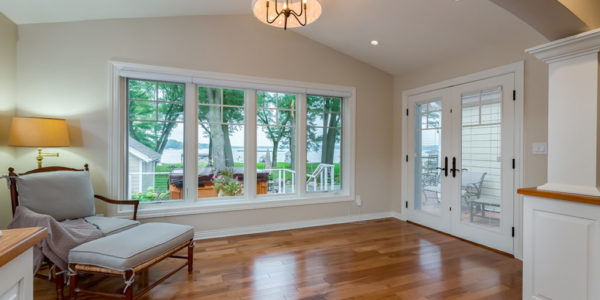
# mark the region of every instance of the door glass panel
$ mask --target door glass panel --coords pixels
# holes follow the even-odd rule
[[[440,177],[442,164],[441,155],[441,134],[442,132],[441,101],[437,100],[427,103],[417,104],[416,110],[415,127],[415,151],[416,155],[415,166],[415,194],[414,209],[433,214],[440,215],[441,185]]]
[[[462,147],[461,222],[475,224],[494,229],[500,229],[501,203],[501,164],[501,144],[502,98],[501,87],[479,91],[472,93],[462,94]]]

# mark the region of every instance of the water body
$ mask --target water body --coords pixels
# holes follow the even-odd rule
[[[174,149],[170,148],[164,150],[160,162],[162,164],[181,163],[183,160],[183,149]],[[244,158],[244,147],[234,146],[232,148],[234,160],[236,162],[242,163]],[[258,162],[263,162],[267,152],[272,153],[272,148],[267,146],[259,146],[257,150],[258,154]],[[287,149],[278,151],[277,158],[279,162],[289,162],[290,156],[289,151]],[[319,162],[321,158],[321,152],[309,151],[307,154],[307,160],[310,162]],[[201,159],[208,156],[208,148],[201,147],[203,148],[199,148],[199,156]],[[336,144],[336,150],[334,154],[334,162],[339,163],[340,161],[340,155],[339,146]]]

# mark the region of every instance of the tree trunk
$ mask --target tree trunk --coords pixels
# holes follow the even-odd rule
[[[327,135],[326,152],[326,156],[324,162],[324,163],[333,164],[335,149],[336,140],[336,136],[338,132],[338,130],[336,126],[338,121],[339,115],[337,114],[331,114],[330,119],[329,126],[330,126],[328,130],[327,131]]]
[[[292,170],[296,170],[296,163],[295,159],[296,153],[296,132],[295,128],[291,128],[290,131],[289,148],[290,152],[291,168]]]
[[[224,149],[225,165],[228,167],[234,167],[234,162],[232,149],[229,134],[229,126],[224,124],[220,126],[222,126],[222,130],[224,135]]]
[[[159,153],[160,154],[162,154],[165,148],[168,141],[169,136],[172,130],[177,124],[178,123],[170,122],[169,123],[165,123],[165,126],[162,131],[157,141],[157,145],[155,151]]]
[[[278,162],[277,161],[277,157],[278,147],[279,141],[273,141],[273,146],[272,161],[272,165],[275,170],[277,167]]]
[[[208,157],[209,165],[212,160],[212,139],[209,135],[209,149]]]
[[[221,121],[221,112],[219,106],[210,106],[207,118],[209,122],[211,142],[212,162],[215,169],[219,171],[226,168],[225,147],[225,139],[223,129],[220,123]],[[208,102],[212,104],[221,104],[221,98],[220,89],[215,89],[209,88],[207,91]]]
[[[322,129],[321,151],[321,163],[326,163],[327,159],[328,135],[329,129],[328,127],[325,127],[323,128]]]
[[[326,99],[324,105],[323,123],[324,129],[323,127],[321,146],[321,163],[327,163],[327,153],[328,139],[329,135],[328,134],[329,128],[327,127],[329,123],[330,113],[329,115],[330,102],[331,101]]]

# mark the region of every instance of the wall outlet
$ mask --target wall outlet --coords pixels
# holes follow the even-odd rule
[[[538,143],[533,143],[532,148],[532,154],[547,154],[547,143],[545,142],[536,142]]]
[[[356,202],[357,206],[362,206],[362,203],[360,195],[356,195]]]

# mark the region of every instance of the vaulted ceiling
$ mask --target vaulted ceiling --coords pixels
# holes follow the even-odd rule
[[[532,42],[532,46],[544,38],[529,25],[508,11],[487,0],[372,0],[368,1],[322,0],[323,14],[319,20],[307,27],[294,30],[298,33],[395,75],[400,75],[415,69],[468,54],[484,47],[501,47],[516,40]],[[195,15],[251,14],[251,0],[91,0],[7,0],[0,2],[0,11],[18,24],[57,22],[103,19]],[[376,46],[369,45],[371,40],[378,40],[380,44]]]

